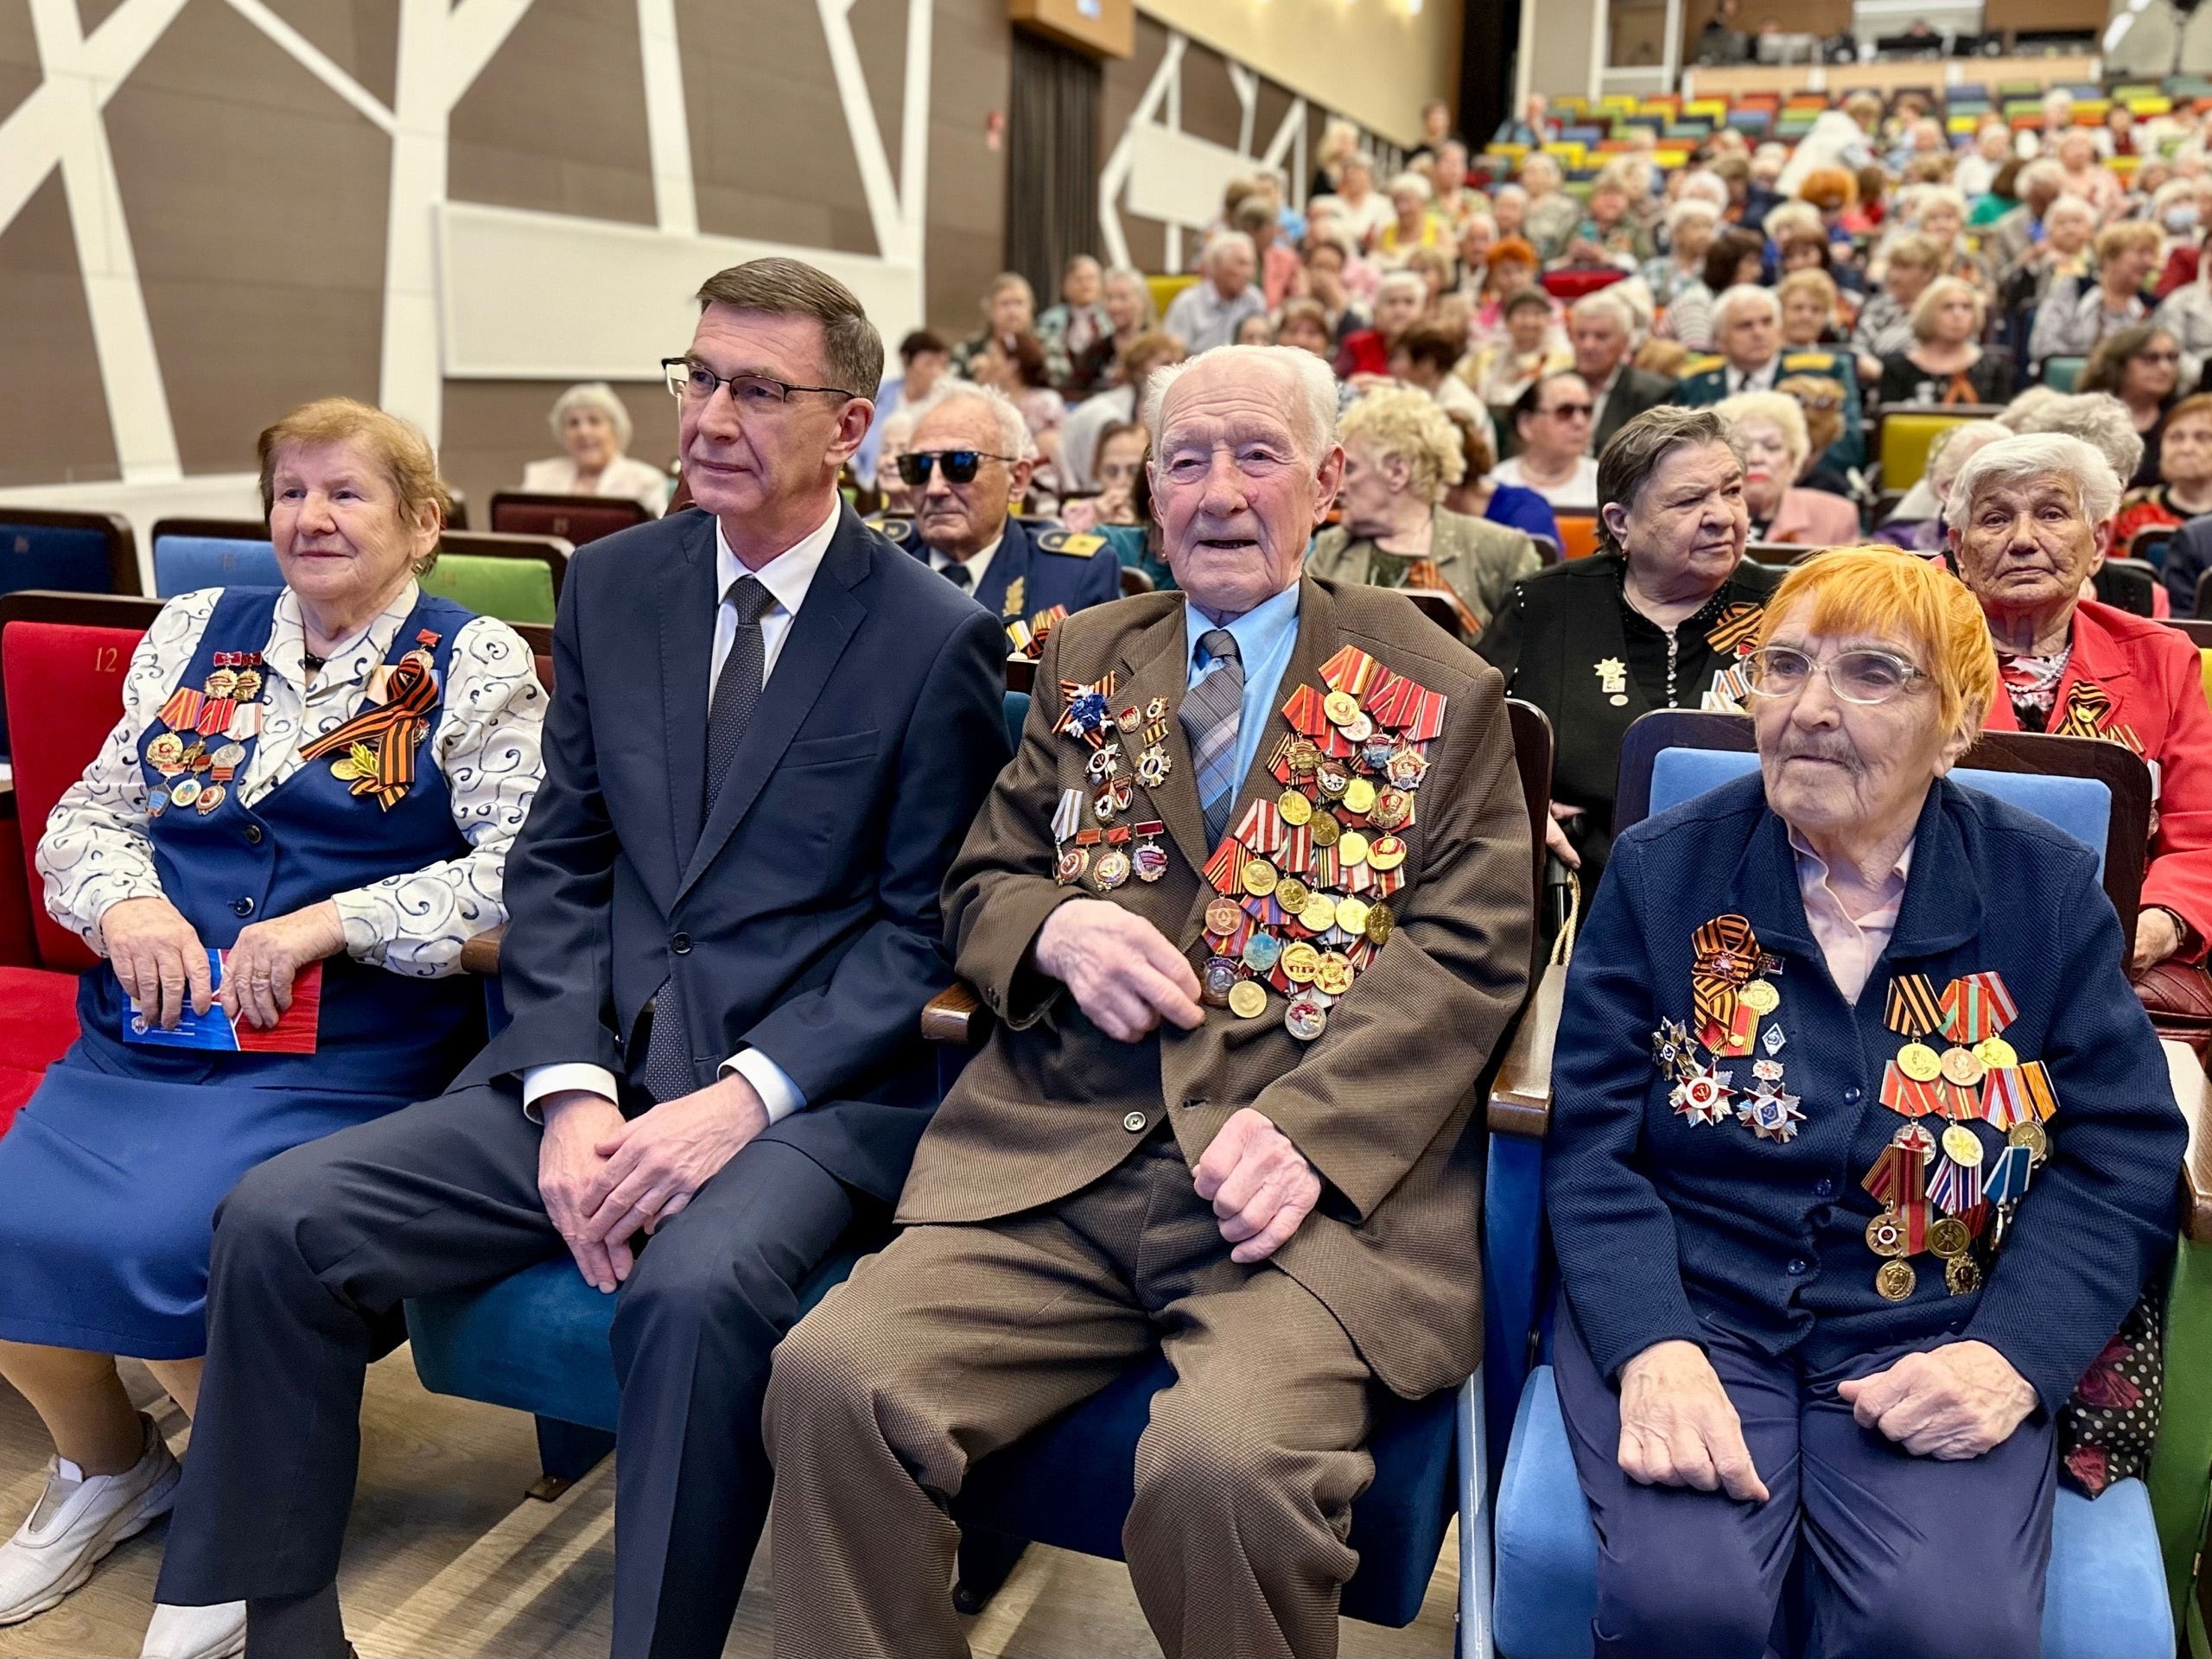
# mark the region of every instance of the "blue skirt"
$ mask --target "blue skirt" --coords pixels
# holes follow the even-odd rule
[[[0,1339],[163,1360],[197,1357],[207,1351],[204,1313],[213,1217],[220,1200],[247,1171],[280,1152],[410,1104],[411,1096],[303,1087],[255,1087],[217,1075],[202,1083],[163,1080],[106,1070],[80,1041],[52,1067],[0,1143]]]

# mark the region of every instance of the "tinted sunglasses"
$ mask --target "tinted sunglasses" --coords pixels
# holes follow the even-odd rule
[[[919,487],[927,484],[934,467],[941,461],[947,482],[962,486],[975,480],[982,461],[991,459],[1012,463],[1012,458],[975,450],[950,450],[938,452],[908,453],[899,456],[898,469],[902,480],[910,486]]]

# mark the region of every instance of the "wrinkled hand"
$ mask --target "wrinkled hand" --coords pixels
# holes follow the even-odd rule
[[[1248,1106],[1232,1115],[1206,1148],[1193,1175],[1197,1195],[1211,1204],[1224,1238],[1232,1243],[1231,1260],[1246,1265],[1264,1260],[1288,1241],[1321,1196],[1320,1179],[1289,1139],[1263,1114]]]
[[[2140,912],[2133,946],[2133,968],[2139,973],[2177,954],[2183,943],[2182,931],[2172,912],[2155,905]]]
[[[587,1185],[584,1196],[585,1227],[603,1243],[620,1276],[626,1279],[631,1262],[627,1241],[640,1230],[649,1233],[687,1206],[693,1194],[770,1124],[766,1108],[749,1082],[734,1072],[694,1093],[665,1102],[618,1126],[601,1138],[594,1148],[604,1161]]]
[[[588,1090],[573,1090],[543,1096],[538,1103],[544,1128],[539,1159],[538,1190],[548,1215],[570,1249],[582,1276],[601,1293],[611,1293],[627,1274],[629,1261],[626,1241],[619,1246],[622,1258],[619,1266],[611,1249],[587,1223],[592,1206],[587,1200],[607,1160],[597,1147],[624,1126],[622,1115],[613,1101]]]
[[[2003,1442],[2037,1405],[2035,1391],[1998,1350],[1980,1341],[1965,1340],[1904,1357],[1885,1370],[1840,1384],[1838,1391],[1862,1427],[1875,1428],[1913,1454],[1961,1461],[1979,1456]]]
[[[1197,976],[1188,962],[1150,922],[1107,900],[1075,899],[1058,906],[1039,931],[1033,954],[1039,970],[1066,984],[1084,1014],[1114,1039],[1135,1043],[1156,1028],[1164,1019],[1185,1029],[1196,1029],[1205,1020]]]
[[[1624,1472],[1640,1484],[1690,1487],[1703,1491],[1723,1490],[1733,1499],[1764,1503],[1770,1494],[1756,1470],[1743,1435],[1740,1419],[1706,1354],[1695,1344],[1678,1339],[1656,1343],[1636,1356],[1622,1369],[1619,1412],[1621,1432],[1617,1459]]]
[[[304,965],[342,952],[346,944],[343,921],[334,902],[328,900],[242,929],[226,956],[219,996],[226,1014],[259,1029],[271,1028],[291,1003],[294,979]]]
[[[205,1014],[213,1002],[212,976],[205,949],[191,923],[164,897],[149,897],[120,900],[104,912],[99,925],[101,941],[122,988],[149,1024],[173,1030],[181,1018],[188,996],[194,1012]]]
[[[1550,804],[1546,826],[1546,845],[1548,852],[1557,856],[1571,869],[1580,871],[1581,858],[1565,833],[1564,825],[1567,821],[1580,817],[1584,810],[1580,808],[1554,802]]]

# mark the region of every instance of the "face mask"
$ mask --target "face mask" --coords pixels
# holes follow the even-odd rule
[[[2181,205],[2170,207],[2164,215],[2164,226],[2170,231],[2180,232],[2193,229],[2199,221],[2199,210],[2196,206]]]

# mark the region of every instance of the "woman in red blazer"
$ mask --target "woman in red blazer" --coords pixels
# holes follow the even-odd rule
[[[2120,490],[2108,462],[2079,438],[2042,434],[1993,442],[1969,461],[1954,486],[1948,519],[1958,573],[1980,601],[1995,644],[2005,695],[1992,701],[1985,728],[2098,737],[2124,744],[2152,764],[2154,794],[2152,840],[2133,947],[2139,994],[2156,1010],[2202,1015],[2212,1009],[2212,986],[2202,969],[2212,931],[2212,723],[2196,647],[2180,632],[2078,596],[2107,549]]]

